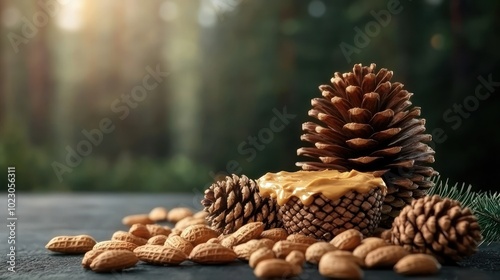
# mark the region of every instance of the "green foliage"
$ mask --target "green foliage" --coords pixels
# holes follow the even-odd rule
[[[195,163],[187,158],[182,156],[161,160],[154,160],[150,158],[134,158],[128,155],[124,154],[113,162],[107,160],[101,157],[93,157],[85,159],[80,166],[76,167],[73,172],[62,175],[64,179],[63,184],[76,191],[98,191],[102,190],[106,191],[135,192],[192,192],[202,188],[208,177],[208,168]]]
[[[159,159],[153,159],[149,157],[138,158],[124,154],[113,161],[101,155],[93,154],[83,159],[80,165],[74,167],[71,172],[62,174],[63,182],[59,181],[52,168],[51,164],[54,160],[46,149],[29,144],[27,135],[18,124],[5,128],[3,135],[9,135],[0,139],[0,170],[6,170],[8,166],[16,166],[16,183],[18,191],[75,191],[86,192],[95,191],[118,192],[195,192],[203,188],[209,178],[209,168],[182,156]]]
[[[0,169],[3,173],[9,167],[16,167],[16,185],[18,191],[22,191],[43,190],[53,178],[52,172],[47,154],[43,149],[37,148],[30,144],[26,130],[24,130],[25,126],[20,123],[14,121],[7,124],[2,131],[2,136],[0,140]]]
[[[481,226],[485,241],[489,242],[496,241],[500,241],[500,193],[485,192],[477,195],[473,210],[478,217],[478,221]]]
[[[109,10],[131,10],[134,15],[126,18],[118,17],[89,20],[79,32],[68,33],[55,22],[40,28],[35,39],[19,46],[20,54],[14,55],[7,33],[20,31],[23,23],[1,27],[5,52],[0,85],[4,86],[0,94],[0,168],[16,165],[20,189],[24,191],[189,191],[192,187],[200,188],[211,181],[207,170],[226,175],[228,161],[238,161],[242,173],[255,179],[267,172],[297,169],[296,149],[306,144],[300,140],[301,123],[312,120],[308,115],[312,98],[321,96],[318,86],[329,82],[334,72],[350,71],[354,63],[376,63],[378,68],[387,68],[394,71],[393,81],[403,83],[408,91],[414,93],[411,102],[421,108],[428,133],[433,135],[432,147],[436,152],[435,169],[459,181],[467,181],[486,189],[499,190],[495,178],[496,167],[486,160],[499,154],[500,131],[487,124],[499,123],[498,102],[500,71],[500,53],[498,49],[500,18],[500,1],[457,1],[455,9],[450,9],[449,1],[403,1],[399,3],[383,0],[329,1],[223,1],[217,6],[207,3],[216,1],[170,1],[182,11],[174,21],[164,21],[157,13],[164,14],[164,1],[146,1],[137,9],[119,0],[112,0],[102,4],[82,4],[82,16]],[[90,155],[59,183],[50,164],[55,160],[62,161],[65,145],[75,146],[84,137],[80,131],[96,129],[103,118],[110,118],[116,127]],[[117,100],[122,107],[124,97],[143,81],[146,65],[171,73],[139,103],[123,107],[130,110],[130,114],[118,113],[110,107]],[[240,146],[269,127],[275,109],[285,108],[296,117],[257,150],[255,158],[241,151]],[[4,1],[0,11],[14,11],[29,18],[40,8],[36,1]],[[198,25],[200,4],[208,4],[217,17],[217,23],[209,28]],[[475,92],[482,85],[479,78],[494,81],[492,86],[482,88],[482,94],[490,94],[487,100],[474,101]],[[381,23],[377,16],[387,12],[388,4],[400,6],[402,10]],[[309,9],[314,2],[324,4],[324,14],[316,17]],[[342,51],[341,44],[348,44],[355,50],[348,54]],[[186,157],[171,157],[182,153]]]
[[[500,193],[486,192],[477,192],[473,191],[472,185],[466,186],[464,182],[460,187],[457,182],[453,186],[448,183],[448,179],[444,181],[438,176],[433,178],[435,186],[427,191],[429,195],[437,195],[459,201],[463,207],[469,207],[477,217],[480,225],[483,236],[483,241],[489,243],[496,241],[500,241]]]

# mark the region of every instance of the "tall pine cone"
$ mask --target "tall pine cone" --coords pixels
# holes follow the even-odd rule
[[[263,222],[266,229],[270,228],[279,227],[281,224],[278,214],[277,205],[272,198],[264,198],[259,194],[259,190],[254,180],[250,179],[244,175],[240,177],[233,174],[232,176],[226,176],[225,181],[219,181],[211,185],[205,192],[204,198],[201,202],[205,211],[209,213],[207,217],[208,224],[215,230],[220,233],[227,234],[231,233],[247,223],[254,222]]]
[[[399,213],[403,207],[412,202],[413,198],[419,198],[425,195],[425,190],[433,185],[429,178],[438,173],[427,165],[434,162],[434,151],[426,143],[431,142],[431,135],[425,133],[425,120],[418,118],[421,112],[419,107],[411,107],[410,98],[413,94],[403,89],[403,84],[398,82],[390,83],[394,72],[382,69],[375,73],[376,64],[372,64],[368,67],[357,63],[351,72],[341,74],[336,72],[331,80],[332,85],[323,85],[319,87],[323,97],[312,99],[312,108],[308,115],[318,120],[317,122],[305,122],[302,127],[305,134],[301,135],[301,140],[312,143],[314,147],[305,147],[298,149],[297,153],[316,160],[296,163],[304,170],[317,170],[332,169],[342,171],[358,170],[364,172],[373,172],[377,176],[382,176],[388,188],[382,209],[381,226],[389,228],[393,220]]]
[[[476,216],[474,216],[469,208],[462,208],[458,201],[444,198],[435,195],[425,197],[414,201],[403,209],[400,214],[394,221],[391,231],[391,243],[402,246],[412,253],[425,253],[434,255],[442,263],[457,262],[468,256],[472,255],[477,251],[477,247],[482,239],[480,228]]]

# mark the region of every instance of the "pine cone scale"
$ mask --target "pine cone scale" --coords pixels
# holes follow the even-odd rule
[[[387,109],[382,111],[375,113],[369,122],[371,126],[378,130],[379,128],[383,128],[389,126],[394,117],[394,111],[391,109]]]
[[[374,152],[370,154],[370,156],[381,157],[387,157],[397,155],[402,151],[402,147],[400,146],[393,146],[395,147],[391,147],[375,151]]]
[[[391,139],[401,131],[401,128],[390,128],[374,133],[371,137],[371,138],[382,143],[390,139]]]
[[[350,105],[347,100],[336,96],[331,99],[331,103],[334,107],[336,110],[338,118],[340,121],[340,123],[344,122],[341,120],[347,120],[349,116],[348,114],[348,110],[351,108]]]
[[[360,107],[367,110],[371,112],[374,112],[378,111],[379,107],[380,99],[380,95],[374,92],[369,92],[371,93],[365,93],[363,97],[363,100]]]
[[[352,138],[356,137],[365,138],[370,137],[373,133],[374,132],[372,126],[368,124],[364,124],[351,122],[350,123],[346,123],[342,128],[342,130],[347,137],[351,137]]]
[[[361,95],[362,91],[360,87],[349,85],[346,89],[346,96],[348,101],[351,105],[353,107],[360,107],[362,102],[362,100]]]
[[[349,109],[349,120],[352,122],[364,123],[368,123],[371,120],[372,116],[371,112],[365,109],[357,107]]]
[[[378,146],[379,142],[375,140],[371,139],[355,138],[347,140],[345,142],[349,148],[357,150],[369,150],[374,148]]]
[[[363,168],[364,165],[367,165],[375,162],[378,160],[382,159],[382,157],[366,156],[363,157],[355,158],[348,159],[349,162],[357,164],[359,166],[355,169],[358,170],[365,171],[366,168]]]

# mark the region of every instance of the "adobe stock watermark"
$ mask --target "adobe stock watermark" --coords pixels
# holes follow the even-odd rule
[[[258,134],[248,136],[246,140],[240,143],[237,148],[238,154],[242,156],[246,156],[245,161],[252,162],[256,158],[258,153],[263,151],[269,143],[270,144],[274,139],[274,135],[284,130],[285,128],[297,115],[288,113],[285,105],[281,111],[275,108],[271,109],[274,115],[270,120],[267,127],[262,128],[256,133]],[[227,162],[226,167],[225,174],[229,175],[232,174],[240,174],[243,170],[240,164],[237,160],[232,159]],[[214,179],[216,178],[216,173],[209,172],[209,175]]]
[[[115,125],[112,119],[106,117],[100,120],[97,128],[89,130],[84,129],[81,131],[83,138],[73,147],[69,145],[65,146],[66,155],[63,162],[53,161],[51,165],[55,174],[60,182],[62,182],[64,173],[71,173],[73,169],[80,165],[85,157],[89,156],[92,152],[94,147],[100,146],[106,134],[112,133],[115,129]],[[155,89],[171,74],[168,72],[162,72],[158,63],[154,69],[150,66],[145,67],[146,74],[142,79],[142,83],[132,88],[130,94],[122,94],[120,98],[115,99],[110,105],[110,110],[117,115],[119,120],[125,120],[130,114],[130,110],[138,107],[140,103],[147,99],[151,90]]]
[[[443,121],[451,126],[451,129],[456,130],[462,126],[463,120],[469,118],[473,113],[479,109],[480,103],[485,101],[490,98],[492,94],[496,91],[496,88],[500,87],[500,81],[494,81],[491,73],[486,78],[481,75],[477,77],[478,83],[475,88],[474,94],[469,95],[463,99],[461,103],[455,103],[448,109],[444,111],[442,115]],[[431,148],[435,149],[436,144],[442,144],[449,138],[444,128],[439,127],[434,129],[431,133],[433,141],[429,144]]]
[[[352,61],[351,56],[356,53],[357,54],[361,53],[362,49],[366,48],[371,42],[371,40],[379,35],[383,28],[387,27],[390,23],[394,15],[401,13],[404,9],[399,0],[389,0],[387,3],[386,8],[378,11],[372,10],[371,9],[370,14],[374,19],[366,23],[363,29],[357,26],[353,29],[355,33],[353,40],[353,44],[350,44],[343,41],[339,45],[340,49],[346,60],[349,64]]]
[[[276,133],[282,132],[291,122],[291,120],[295,119],[297,115],[289,113],[285,105],[281,110],[274,108],[272,110],[273,116],[269,121],[266,127],[261,128],[256,134],[248,136],[246,139],[238,144],[237,149],[238,155],[246,157],[243,159],[247,162],[251,162],[255,160],[260,152],[264,151],[267,145],[273,141]],[[219,180],[221,176],[229,176],[232,174],[240,175],[243,171],[239,160],[231,159],[226,164],[225,169],[218,172],[209,171],[208,175],[215,181]],[[193,199],[193,205],[199,205],[199,201],[203,198],[203,194],[198,189],[194,188],[193,189],[194,194]],[[212,184],[209,183],[203,187],[206,189]]]
[[[17,213],[16,206],[17,208],[16,195],[16,166],[9,166],[7,169],[7,200],[7,225],[6,225],[8,236],[7,241],[8,247],[6,257],[7,255],[7,259],[6,263],[8,264],[7,271],[14,273],[16,272],[16,242],[17,226],[18,222]]]
[[[57,16],[60,12],[62,7],[73,1],[74,0],[39,0],[35,2],[42,9],[37,11],[33,14],[31,18],[28,18],[24,16],[20,19],[22,23],[20,33],[10,32],[6,34],[13,49],[16,54],[20,51],[19,47],[23,44],[26,45],[30,39],[34,38],[38,33],[40,28],[44,27],[49,23],[49,19]]]

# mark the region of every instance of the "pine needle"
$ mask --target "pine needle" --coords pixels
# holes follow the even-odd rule
[[[473,213],[477,216],[483,237],[483,241],[489,244],[492,242],[500,241],[500,193],[484,192],[476,192],[472,191],[472,185],[466,186],[464,182],[460,187],[456,182],[452,187],[448,183],[448,179],[445,181],[441,180],[438,175],[431,180],[436,184],[426,192],[429,195],[437,195],[459,201],[463,207],[467,207],[471,209]]]
[[[477,215],[484,239],[488,244],[494,241],[500,241],[500,193],[485,192],[478,195],[473,208],[476,215]]]

